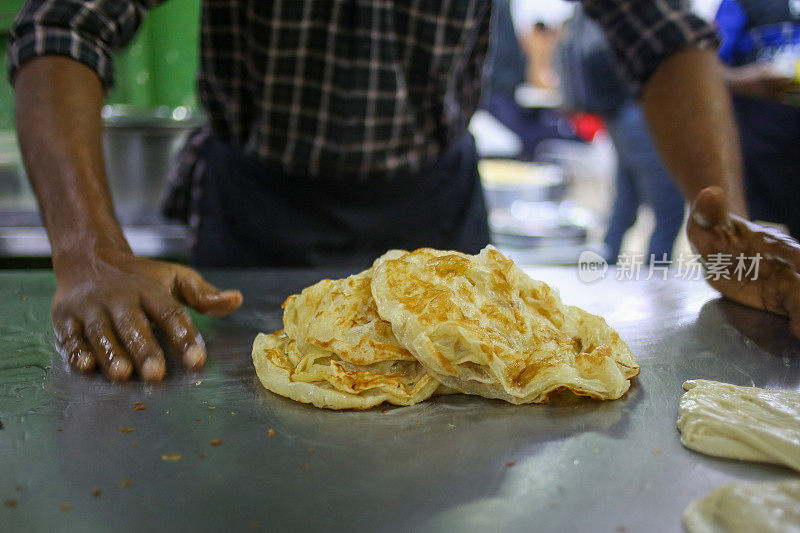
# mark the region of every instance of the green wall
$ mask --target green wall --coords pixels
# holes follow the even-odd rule
[[[15,15],[19,8],[22,4],[22,0],[0,0],[0,50],[3,59],[0,80],[0,131],[9,129],[13,127],[13,93],[5,75],[5,66],[7,47],[8,32]]]
[[[115,55],[116,82],[115,87],[107,97],[107,103],[124,103],[146,108],[162,105],[175,106],[183,105],[193,107],[197,106],[195,78],[198,62],[198,44],[200,12],[200,0],[170,0],[147,15],[136,37],[126,48]],[[0,0],[0,49],[5,64],[8,30],[23,0]],[[0,78],[0,130],[13,128],[13,92],[6,79],[3,67],[3,74]]]

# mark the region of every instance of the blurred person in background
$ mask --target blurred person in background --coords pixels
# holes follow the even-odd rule
[[[796,97],[790,106],[790,91],[796,88],[796,64],[800,57],[800,0],[723,0],[717,13],[716,24],[722,43],[719,50],[719,56],[725,65],[724,76],[732,93],[743,153],[746,200],[752,218],[785,226],[794,238],[800,237],[800,213],[795,202],[800,190],[800,102]],[[782,68],[782,63],[789,69]]]
[[[530,58],[526,55],[515,30],[509,0],[493,0],[492,36],[490,40],[487,61],[482,106],[504,125],[520,137],[524,147],[518,158],[533,161],[538,144],[547,139],[561,139],[578,140],[567,120],[558,111],[539,109],[524,109],[518,103],[515,97],[516,89],[524,84],[533,67]],[[550,55],[538,47],[534,47],[535,51],[527,50],[539,58],[535,64],[543,64],[542,72],[552,71]],[[551,82],[557,82],[553,76]],[[536,25],[543,26],[542,22]]]
[[[523,33],[522,40],[522,45],[528,60],[526,75],[527,82],[534,87],[551,88],[557,88],[559,82],[557,73],[553,68],[553,58],[556,47],[561,37],[561,32],[559,28],[550,27],[542,21],[536,21],[528,32]]]
[[[597,114],[603,118],[618,155],[615,198],[604,242],[606,246],[606,261],[616,264],[625,233],[636,221],[641,203],[650,206],[655,216],[655,227],[649,241],[647,260],[670,260],[673,246],[684,219],[685,199],[664,165],[653,141],[640,106],[619,71],[619,67],[602,29],[579,8],[567,23],[557,54],[565,106],[570,111]]]

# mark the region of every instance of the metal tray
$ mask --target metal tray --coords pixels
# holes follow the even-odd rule
[[[54,287],[51,274],[0,274],[0,502],[0,527],[3,531],[224,530],[553,531],[680,531],[681,512],[688,503],[722,483],[738,480],[776,480],[796,477],[788,468],[704,457],[681,447],[675,422],[684,379],[709,378],[750,385],[796,389],[800,380],[800,345],[789,336],[786,320],[725,302],[701,282],[675,280],[615,281],[613,269],[595,285],[581,285],[573,268],[533,268],[530,273],[559,287],[564,300],[605,316],[629,343],[643,370],[626,397],[606,403],[566,398],[547,406],[515,406],[496,401],[460,396],[442,397],[412,407],[331,413],[265,393],[254,378],[249,349],[255,333],[280,327],[280,302],[289,294],[321,278],[346,274],[328,271],[213,273],[208,277],[220,286],[242,288],[246,301],[241,311],[223,320],[197,319],[210,350],[207,368],[199,375],[173,371],[165,383],[112,385],[95,376],[72,376],[53,355],[48,303]],[[161,454],[181,454],[180,461],[164,461]],[[147,409],[134,411],[137,400]],[[1,504],[14,499],[14,508]]]

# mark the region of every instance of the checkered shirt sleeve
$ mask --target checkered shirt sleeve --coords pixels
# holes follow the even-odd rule
[[[146,10],[159,2],[154,0],[29,0],[24,4],[11,29],[7,64],[9,77],[12,82],[20,66],[30,59],[44,55],[57,55],[69,57],[81,62],[96,72],[107,89],[113,85],[113,65],[111,53],[122,47],[132,39]]]
[[[691,12],[689,4],[686,0],[581,0],[586,12],[602,25],[616,54],[619,58],[634,89],[637,93],[662,61],[681,49],[688,48],[704,49],[717,47],[719,43],[714,29],[707,23]]]

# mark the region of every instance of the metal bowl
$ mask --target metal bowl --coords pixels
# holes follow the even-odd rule
[[[167,107],[146,110],[124,105],[104,106],[102,115],[104,125],[103,136],[104,152],[109,183],[117,205],[126,207],[137,206],[152,208],[157,205],[161,197],[167,175],[176,155],[192,131],[204,123],[204,117],[184,107],[171,108]]]
[[[494,210],[490,216],[490,228],[492,236],[492,241],[499,245],[515,247],[558,247],[582,245],[587,241],[588,231],[584,226],[576,224],[562,216],[558,216],[548,219],[541,217],[537,219],[519,219],[507,210]],[[539,205],[546,210],[546,203]]]
[[[554,164],[535,163],[500,159],[484,159],[479,162],[479,171],[486,198],[487,206],[490,210],[510,208],[514,202],[551,202],[560,200],[566,195],[567,185],[563,173],[560,167]]]

